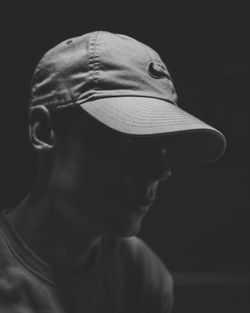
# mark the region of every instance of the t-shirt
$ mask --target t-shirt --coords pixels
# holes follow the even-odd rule
[[[15,231],[3,212],[0,215],[0,313],[142,313],[165,313],[170,312],[173,301],[173,283],[171,275],[156,253],[152,251],[144,241],[136,236],[124,238],[105,238],[99,246],[94,262],[85,272],[71,279],[61,280],[57,278],[51,266],[37,256],[21,239]]]

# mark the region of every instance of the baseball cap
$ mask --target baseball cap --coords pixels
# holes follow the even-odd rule
[[[35,70],[32,79],[31,86],[30,105],[31,109],[38,105],[44,105],[50,110],[59,110],[76,106],[80,107],[95,119],[112,129],[119,132],[136,136],[161,136],[162,139],[167,138],[173,140],[185,155],[202,162],[209,162],[214,161],[223,155],[226,147],[226,139],[221,132],[182,109],[177,104],[177,95],[172,79],[166,66],[157,52],[147,45],[129,36],[103,31],[94,31],[80,36],[68,39],[60,43],[50,50],[42,57]]]

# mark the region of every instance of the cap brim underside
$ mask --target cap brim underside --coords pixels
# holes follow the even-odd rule
[[[79,105],[92,116],[107,126],[119,132],[139,136],[148,136],[157,135],[173,139],[185,155],[203,162],[210,162],[214,161],[222,156],[226,147],[226,141],[224,135],[219,131],[190,114],[169,102],[160,99],[140,97],[112,97],[92,100]]]

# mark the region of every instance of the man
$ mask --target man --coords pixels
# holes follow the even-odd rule
[[[2,211],[0,232],[0,312],[44,312],[48,313],[101,312],[117,313],[124,312],[170,312],[173,300],[173,285],[171,276],[157,255],[141,240],[135,236],[139,232],[142,220],[153,203],[159,183],[170,177],[171,172],[166,159],[168,146],[173,143],[186,154],[201,161],[212,161],[220,157],[225,149],[225,138],[220,132],[177,107],[177,97],[168,70],[156,52],[147,46],[127,36],[98,31],[64,41],[46,53],[39,63],[33,75],[30,102],[30,140],[38,156],[38,172],[34,187],[27,196],[15,209]]]

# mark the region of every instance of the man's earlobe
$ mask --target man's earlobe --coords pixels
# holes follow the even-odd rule
[[[35,108],[30,112],[30,116],[29,133],[31,143],[34,148],[34,149],[42,151],[51,150],[55,146],[56,136],[54,131],[51,126],[51,117],[50,113],[47,109],[47,108],[43,106],[40,106]]]

